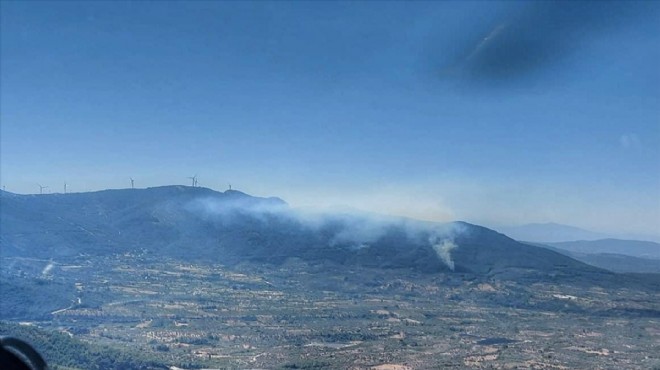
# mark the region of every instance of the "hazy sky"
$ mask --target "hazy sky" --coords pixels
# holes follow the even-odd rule
[[[186,176],[198,175],[200,185],[222,190],[229,184],[250,194],[282,197],[294,206],[342,206],[440,221],[458,219],[491,225],[555,221],[602,231],[659,234],[660,227],[660,6],[657,2],[513,3],[476,2],[364,3],[313,2],[112,2],[2,1],[1,6],[1,161],[1,183],[9,192],[39,193],[38,183],[60,193],[66,180],[71,192],[128,187],[132,176],[139,187],[190,183]]]

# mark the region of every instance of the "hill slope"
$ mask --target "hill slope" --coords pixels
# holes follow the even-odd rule
[[[0,246],[3,256],[54,258],[82,254],[97,255],[140,251],[177,259],[209,259],[228,264],[250,261],[280,263],[294,257],[310,261],[387,268],[409,268],[424,272],[451,271],[485,274],[494,274],[511,269],[531,270],[548,274],[562,271],[568,273],[595,272],[599,270],[548,249],[523,244],[487,228],[460,222],[445,224],[424,223],[406,219],[387,219],[355,214],[308,215],[293,211],[282,199],[253,197],[237,191],[216,192],[210,189],[181,186],[168,186],[159,188],[112,190],[88,193],[40,195],[20,195],[3,192],[0,201]]]

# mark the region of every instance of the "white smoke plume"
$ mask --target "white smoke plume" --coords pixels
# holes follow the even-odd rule
[[[188,210],[200,214],[204,217],[212,217],[217,221],[230,224],[236,214],[249,215],[257,220],[268,222],[269,217],[276,216],[280,219],[288,220],[308,229],[321,232],[327,232],[331,229],[330,245],[347,245],[350,250],[355,251],[369,248],[393,229],[403,230],[412,243],[418,245],[428,244],[435,252],[440,260],[453,271],[456,267],[450,252],[458,247],[455,241],[455,236],[467,232],[466,226],[455,223],[441,224],[398,217],[387,216],[344,209],[340,211],[329,212],[290,208],[286,203],[282,202],[257,200],[248,197],[235,199],[199,198],[188,204]]]
[[[456,235],[467,232],[465,226],[460,224],[451,224],[450,226],[442,229],[435,230],[429,237],[429,242],[439,258],[451,271],[455,271],[455,263],[450,253],[459,246],[453,241]]]
[[[54,263],[53,262],[49,262],[42,271],[42,275],[48,275],[53,268],[54,267]]]
[[[454,242],[448,239],[446,239],[439,243],[433,244],[432,247],[440,259],[449,267],[452,272],[455,268],[455,264],[451,256],[451,251],[458,247]]]

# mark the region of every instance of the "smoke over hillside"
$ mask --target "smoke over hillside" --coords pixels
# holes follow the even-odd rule
[[[291,208],[284,202],[277,198],[270,198],[258,201],[242,194],[231,199],[219,199],[215,197],[203,197],[192,200],[185,208],[196,213],[202,218],[227,225],[236,224],[243,217],[248,217],[265,225],[277,218],[279,222],[285,221],[291,225],[295,225],[311,233],[327,235],[327,245],[333,247],[344,246],[350,251],[355,252],[364,251],[385,238],[393,230],[402,230],[407,239],[417,244],[428,244],[436,253],[438,259],[453,271],[455,266],[451,256],[451,251],[459,246],[453,241],[457,235],[468,233],[467,228],[460,224],[438,224],[403,218],[356,212],[331,213],[327,212],[309,211]]]
[[[170,258],[212,261],[225,264],[234,264],[246,261],[279,264],[295,258],[314,263],[344,264],[378,268],[405,268],[427,273],[451,271],[490,274],[512,267],[543,271],[566,270],[590,270],[588,266],[546,249],[524,245],[489,229],[461,222],[443,224],[354,212],[312,212],[291,208],[279,198],[258,198],[236,191],[216,192],[209,189],[175,186],[145,189],[131,189],[62,195],[26,196],[2,194],[0,246],[5,256],[49,256],[53,258],[78,255],[110,255],[118,253],[143,253]]]

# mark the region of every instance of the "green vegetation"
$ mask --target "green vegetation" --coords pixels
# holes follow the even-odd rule
[[[43,330],[36,327],[21,325],[0,321],[0,334],[19,338],[33,345],[53,369],[87,369],[91,370],[152,369],[166,369],[164,365],[140,352],[129,349],[120,350],[100,345],[95,345],[78,340],[64,333]]]
[[[8,276],[3,274],[0,278],[0,285],[2,288],[2,300],[0,300],[0,319],[19,319],[27,317],[40,320],[46,320],[51,318],[50,313],[56,310],[70,306],[76,297],[73,284],[65,284],[61,282],[51,281],[41,277],[20,277]]]
[[[332,364],[325,361],[315,360],[302,360],[300,361],[286,364],[282,366],[282,369],[329,369],[333,368]]]

